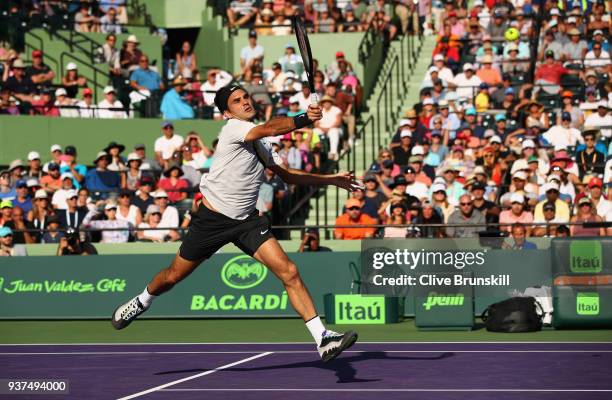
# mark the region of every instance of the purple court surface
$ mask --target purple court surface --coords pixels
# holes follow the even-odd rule
[[[312,344],[182,344],[0,345],[0,378],[63,379],[69,381],[69,395],[0,395],[0,398],[71,399],[169,399],[176,400],[199,399],[247,400],[252,399],[374,399],[378,400],[413,399],[562,399],[612,399],[612,343],[358,343],[331,363],[322,364]]]

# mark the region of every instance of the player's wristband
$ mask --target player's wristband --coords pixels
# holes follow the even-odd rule
[[[307,114],[304,113],[293,117],[294,125],[295,125],[295,129],[300,129],[309,125],[313,124],[313,121],[308,118]]]

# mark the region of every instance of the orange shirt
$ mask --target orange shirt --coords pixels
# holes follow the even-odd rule
[[[335,236],[340,235],[342,239],[351,240],[357,240],[364,239],[368,233],[370,237],[374,235],[376,228],[359,227],[361,228],[335,228]],[[362,212],[358,221],[354,221],[350,219],[349,215],[345,213],[336,218],[336,225],[372,225],[378,223],[375,219]]]
[[[484,82],[486,82],[489,86],[493,86],[498,84],[502,82],[501,77],[499,71],[493,68],[489,69],[482,68],[477,71],[476,75]]]

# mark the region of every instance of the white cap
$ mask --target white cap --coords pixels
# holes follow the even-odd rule
[[[77,64],[73,62],[69,62],[66,66],[66,70],[76,70],[78,69]]]
[[[139,43],[139,42],[136,36],[132,34],[133,35],[130,35],[126,41],[127,42]]]
[[[104,208],[105,210],[114,209],[112,208],[117,209],[117,204],[113,203],[107,203]]]
[[[59,88],[55,90],[55,97],[63,96],[67,96],[67,93],[65,89],[63,88]]]
[[[517,178],[523,180],[527,180],[527,175],[525,171],[519,170],[512,175],[513,178]]]
[[[58,144],[53,144],[50,149],[50,152],[59,151],[61,152],[62,151],[62,147]]]
[[[438,103],[439,108],[446,108],[450,105],[449,104],[447,100],[440,100]]]
[[[295,103],[299,103],[299,99],[297,95],[294,95],[289,98],[289,102],[290,104]]]
[[[561,144],[556,144],[554,147],[554,152],[564,151],[568,149],[567,148],[565,145]]]
[[[431,186],[431,192],[434,193],[438,191],[442,191],[446,192],[446,184],[436,183]]]
[[[483,135],[484,138],[489,138],[495,136],[495,131],[492,129],[486,129]]]
[[[420,145],[415,145],[412,149],[411,151],[411,155],[424,155],[424,150],[422,146]]]
[[[103,92],[105,94],[114,93],[115,91],[114,87],[110,85],[104,87]]]
[[[529,166],[527,160],[523,159],[518,159],[512,164],[511,173],[514,176],[515,173],[519,171],[529,169]]]
[[[555,15],[559,16],[560,14],[560,10],[558,8],[554,8],[550,10],[549,14],[551,15]]]
[[[570,17],[567,19],[567,23],[576,23],[576,18],[574,17]]]
[[[40,154],[38,152],[34,151],[30,151],[27,156],[28,161],[31,161],[36,159],[40,159]]]
[[[74,177],[72,173],[68,172],[65,172],[61,174],[60,180],[63,180],[67,178],[73,179]]]
[[[428,69],[428,73],[431,74],[433,72],[439,72],[439,71],[438,67],[434,66],[432,66]]]
[[[160,207],[154,204],[150,204],[147,208],[146,210],[146,214],[161,213]]]
[[[480,166],[476,166],[473,170],[473,174],[479,174],[486,175],[486,171],[485,171],[484,167],[479,165]]]
[[[497,135],[494,135],[490,138],[489,142],[492,143],[497,143],[501,144],[502,142],[501,138]]]
[[[484,4],[482,0],[475,0],[473,3],[473,7],[482,6],[484,6]]]
[[[444,60],[444,56],[442,54],[438,54],[433,57],[434,62],[435,61],[442,61]]]
[[[127,159],[128,162],[133,161],[141,161],[140,157],[135,153],[133,152],[128,154]]]
[[[402,130],[400,134],[400,138],[409,137],[411,138],[412,136],[412,134],[410,130],[405,129],[403,130]]]
[[[465,63],[463,66],[463,71],[467,71],[468,69],[470,70],[474,70],[474,68],[472,64],[470,63]]]
[[[410,119],[400,119],[399,124],[400,128],[401,126],[410,125]]]
[[[48,196],[47,192],[43,189],[38,189],[35,193],[34,199],[39,199],[48,198]]]
[[[166,192],[164,190],[160,189],[153,193],[153,197],[156,198],[167,198],[168,196]]]
[[[427,98],[423,100],[423,105],[433,105],[434,103],[433,99],[431,98]]]
[[[599,29],[598,29],[594,31],[593,36],[598,35],[603,35],[603,31]]]
[[[536,147],[534,141],[531,139],[527,139],[522,142],[522,149],[530,148],[534,148]]]
[[[510,198],[510,203],[514,203],[517,202],[523,204],[525,201],[523,194],[515,192],[514,194],[513,192]]]
[[[77,197],[78,195],[77,191],[72,189],[66,191],[66,199],[71,199],[69,198]]]
[[[559,185],[555,182],[548,182],[542,186],[542,192],[545,193],[553,189],[557,191],[559,191]]]
[[[561,179],[560,179],[559,175],[555,174],[552,174],[548,176],[546,181],[549,182],[555,182],[560,183]]]
[[[598,107],[608,108],[608,102],[605,100],[600,100],[598,103]]]
[[[26,183],[28,188],[34,187],[35,186],[40,186],[39,180],[36,178],[31,178],[26,181]]]

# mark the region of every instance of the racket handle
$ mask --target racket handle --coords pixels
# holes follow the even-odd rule
[[[317,94],[312,92],[310,96],[311,104],[317,106],[319,102],[319,98]]]

